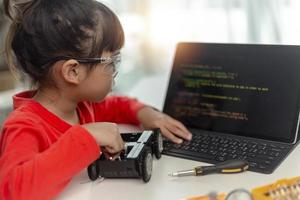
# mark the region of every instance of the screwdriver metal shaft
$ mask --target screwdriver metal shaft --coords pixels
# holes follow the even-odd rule
[[[192,170],[184,170],[176,172],[170,173],[169,176],[175,177],[190,176],[196,176],[196,173],[194,169],[190,169]]]
[[[242,160],[229,160],[222,162],[215,165],[207,166],[200,166],[196,167],[193,169],[185,170],[174,172],[169,174],[169,176],[174,177],[192,176],[196,176],[214,173],[226,173],[228,174],[233,173],[237,173],[245,171],[249,168],[249,166],[247,162]]]

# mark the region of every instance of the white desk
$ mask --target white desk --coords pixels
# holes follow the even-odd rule
[[[97,200],[101,199],[110,200],[141,200],[176,200],[195,195],[206,194],[212,191],[227,192],[236,188],[243,188],[250,189],[262,185],[270,183],[278,179],[286,177],[291,177],[300,175],[300,146],[298,146],[273,174],[269,175],[255,173],[250,171],[241,174],[223,175],[217,174],[198,177],[186,177],[176,178],[168,177],[167,174],[173,171],[192,168],[203,163],[182,159],[167,156],[163,156],[159,161],[154,159],[153,166],[153,170],[151,180],[146,184],[140,179],[106,179],[102,182],[95,182],[83,183],[89,181],[86,170],[83,171],[77,176],[73,180],[67,187],[58,199],[65,200]]]
[[[110,200],[141,200],[176,200],[191,196],[206,194],[212,191],[223,192],[228,192],[233,189],[240,188],[252,189],[252,188],[273,182],[279,179],[287,177],[300,176],[300,146],[298,146],[277,169],[273,174],[268,175],[251,172],[247,172],[239,174],[224,175],[218,174],[196,177],[186,177],[176,178],[168,177],[169,173],[174,171],[192,168],[199,165],[206,165],[204,163],[172,157],[164,156],[159,160],[154,159],[152,177],[149,183],[145,183],[140,179],[106,179],[102,182],[89,182],[86,170],[77,175],[58,198],[60,200],[97,200],[101,199]],[[140,99],[160,109],[165,95],[158,92],[165,89],[166,84],[166,80],[160,78],[147,79],[139,84],[131,93],[132,96],[136,96]],[[153,100],[151,102],[147,101],[146,97]],[[149,90],[141,89],[148,88]]]

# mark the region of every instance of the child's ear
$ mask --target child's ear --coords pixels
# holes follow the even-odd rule
[[[71,59],[66,61],[65,61],[62,66],[61,70],[62,76],[66,82],[74,84],[79,84],[80,82],[80,73],[79,75],[80,69],[80,65],[77,60]]]

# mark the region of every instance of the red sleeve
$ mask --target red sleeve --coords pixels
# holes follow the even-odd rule
[[[4,127],[0,144],[1,149],[0,166],[0,199],[21,200],[26,199],[52,199],[61,191],[74,175],[83,169],[93,161],[97,159],[100,153],[99,148],[94,139],[85,129],[79,126],[73,126],[53,144],[48,148],[41,132],[45,130],[38,130],[37,126],[32,126],[23,122],[21,123]],[[44,148],[47,150],[40,151]]]
[[[125,123],[138,125],[140,123],[138,119],[137,118],[137,113],[140,109],[146,106],[137,100],[132,98],[117,96],[109,96],[103,101],[99,103],[94,103],[93,106],[94,111],[95,115],[95,120],[99,122],[102,121],[108,121],[118,123]]]

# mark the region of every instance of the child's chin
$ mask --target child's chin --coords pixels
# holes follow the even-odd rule
[[[97,97],[90,99],[89,100],[89,101],[94,102],[100,102],[104,100],[105,96],[100,96],[102,97]]]

